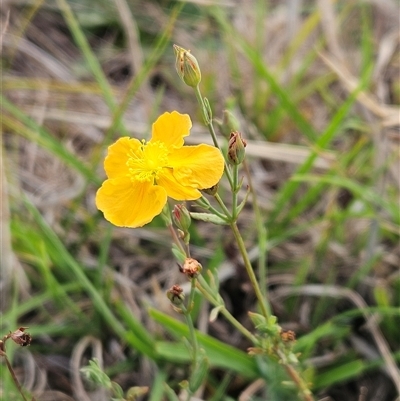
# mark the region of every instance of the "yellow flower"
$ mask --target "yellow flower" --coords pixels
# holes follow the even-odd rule
[[[212,187],[220,180],[224,169],[224,160],[219,150],[213,146],[202,144],[195,146],[184,146],[184,137],[188,136],[192,124],[189,116],[175,111],[160,116],[152,126],[152,138],[147,142],[123,136],[108,148],[108,154],[103,164],[108,178],[97,192],[96,197],[96,207],[103,212],[106,219],[117,226],[126,227],[140,227],[150,222],[156,215],[160,214],[167,201],[168,196],[178,201],[198,199],[201,195],[199,190]]]

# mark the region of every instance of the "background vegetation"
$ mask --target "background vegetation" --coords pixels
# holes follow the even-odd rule
[[[31,347],[20,350],[10,345],[7,350],[23,387],[40,400],[109,400],[111,393],[84,380],[78,371],[95,356],[108,376],[126,391],[133,386],[150,386],[144,400],[164,400],[164,381],[177,391],[187,372],[187,356],[181,340],[185,328],[164,294],[175,283],[186,285],[171,254],[170,239],[160,218],[142,229],[113,228],[94,207],[94,194],[104,178],[102,162],[107,146],[122,134],[145,138],[158,114],[174,110],[191,115],[194,125],[190,142],[210,142],[192,91],[180,81],[174,69],[173,42],[193,51],[202,69],[202,90],[220,119],[225,108],[235,113],[247,142],[247,166],[261,211],[262,221],[256,221],[250,200],[239,222],[255,267],[260,256],[266,256],[268,267],[268,296],[282,327],[297,332],[296,348],[309,371],[316,400],[395,401],[399,391],[399,293],[400,289],[399,202],[400,163],[399,142],[400,65],[399,48],[399,7],[397,1],[334,1],[196,0],[186,2],[129,0],[22,0],[1,2],[2,77],[1,244],[1,335],[25,325],[34,338]],[[270,399],[283,400],[281,378],[246,354],[248,343],[222,318],[208,322],[210,306],[198,298],[197,325],[204,334],[201,341],[213,366],[199,397],[205,400],[262,400],[265,382]],[[218,272],[223,298],[233,315],[252,331],[247,312],[254,309],[254,298],[229,231],[197,223],[192,233],[193,253],[207,268]],[[21,400],[4,365],[0,365],[2,400]],[[261,226],[267,228],[267,241],[258,241]]]

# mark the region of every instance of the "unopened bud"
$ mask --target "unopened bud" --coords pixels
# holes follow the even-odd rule
[[[174,50],[176,57],[176,69],[179,76],[188,86],[193,87],[197,87],[201,80],[201,72],[198,63],[196,59],[190,52],[190,50],[186,50],[176,45],[173,45]]]
[[[178,306],[178,307],[182,305],[185,297],[183,290],[179,285],[173,285],[167,292],[167,296],[168,298],[171,302],[173,306]]]
[[[283,341],[287,343],[289,342],[293,342],[296,340],[296,336],[295,332],[291,330],[287,330],[287,331],[282,330],[280,333],[280,336]]]
[[[186,258],[184,262],[183,266],[180,267],[180,271],[184,274],[190,279],[195,278],[200,274],[202,270],[202,266],[196,259],[190,258]]]
[[[179,204],[175,205],[172,213],[172,217],[175,224],[178,228],[184,232],[187,232],[189,228],[191,223],[191,219],[190,214],[186,207],[182,204]]]
[[[245,155],[245,148],[247,144],[246,142],[242,137],[240,132],[236,131],[235,132],[231,132],[229,141],[228,146],[228,153],[227,157],[230,163],[234,165],[238,165],[242,163],[244,159]]]

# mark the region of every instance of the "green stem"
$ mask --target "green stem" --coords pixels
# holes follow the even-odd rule
[[[199,348],[194,326],[192,318],[190,312],[191,314],[192,305],[194,297],[196,286],[197,279],[193,278],[191,281],[191,289],[190,293],[187,308],[185,305],[181,305],[180,307],[185,317],[189,330],[189,335],[192,346],[192,351],[193,367],[195,367]]]
[[[195,330],[192,318],[189,311],[185,308],[184,313],[184,314],[189,330],[190,339],[192,344],[192,357],[193,361],[192,362],[194,367],[196,363],[198,352],[198,344],[195,332]]]
[[[228,209],[225,207],[223,208],[225,212],[228,212],[228,215],[222,213],[210,205],[209,205],[207,209],[203,207],[204,206],[200,203],[198,203],[196,202],[198,206],[199,207],[211,212],[219,217],[224,220],[230,220],[230,215]],[[220,204],[221,206],[221,203]]]
[[[200,91],[199,87],[198,85],[195,89],[195,94],[198,101],[201,107],[201,111],[203,116],[204,121],[210,133],[215,147],[217,147],[221,152],[221,149],[218,142],[216,133],[211,119],[207,112],[205,103]],[[225,167],[224,172],[229,182],[231,187],[232,187],[233,183],[231,175],[229,168],[229,166],[224,157],[225,163]]]
[[[195,87],[195,94],[198,101],[201,107],[201,109],[204,121],[207,126],[209,130],[215,147],[220,148],[214,128],[207,112],[203,97],[200,91],[199,86]]]
[[[245,337],[251,341],[255,345],[258,343],[256,337],[249,331],[226,309],[225,305],[220,302],[212,296],[212,291],[208,284],[202,276],[199,276],[196,285],[197,288],[210,303],[215,306],[220,308],[220,313]]]
[[[240,251],[247,273],[249,277],[259,303],[262,313],[266,319],[269,317],[269,307],[267,307],[267,302],[262,293],[250,261],[243,239],[237,226],[236,222],[232,222],[231,227]]]
[[[282,365],[285,367],[286,371],[290,377],[296,385],[301,392],[304,400],[307,401],[314,401],[314,399],[311,392],[303,378],[302,378],[293,366],[291,366],[283,352],[279,350],[275,350],[275,352],[280,358]]]
[[[232,193],[232,221],[236,221],[238,216],[237,207],[237,194],[239,189],[238,186],[238,165],[234,165],[233,168],[233,174]]]
[[[174,243],[176,244],[179,249],[182,253],[182,254],[186,255],[186,252],[183,246],[182,245],[180,240],[176,233],[176,232],[172,224],[167,224],[167,226],[169,230]]]
[[[229,218],[229,221],[233,220],[232,219],[230,211],[228,210],[223,201],[217,192],[214,196],[214,197],[218,203],[225,214],[224,219]]]
[[[187,308],[182,304],[181,308],[185,317],[186,322],[189,329],[189,336],[192,347],[191,353],[192,361],[192,375],[195,370],[198,356],[199,352],[199,348],[198,341],[196,336],[194,324],[191,315],[192,306],[195,292],[197,279],[192,277],[191,282],[191,289],[190,293]],[[190,390],[190,385],[187,389],[187,401],[190,401],[192,394]]]
[[[259,252],[258,259],[258,268],[259,280],[261,287],[261,291],[266,301],[268,298],[267,275],[267,247],[268,235],[266,226],[264,224],[264,220],[262,216],[258,201],[256,192],[253,185],[251,176],[246,159],[243,163],[249,185],[250,190],[252,197],[252,201],[256,224],[257,229],[258,247]],[[267,305],[270,315],[271,311],[268,302]]]
[[[189,295],[188,306],[187,308],[189,313],[191,312],[195,294],[196,284],[197,278],[192,278],[191,281],[191,290]]]

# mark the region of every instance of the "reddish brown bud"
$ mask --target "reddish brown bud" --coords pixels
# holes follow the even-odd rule
[[[173,285],[167,292],[167,296],[168,298],[174,306],[178,306],[182,305],[183,301],[185,297],[183,290],[179,285]]]
[[[292,342],[296,341],[296,336],[295,332],[291,330],[286,330],[288,331],[281,331],[280,334],[281,339],[285,342]]]
[[[32,338],[30,334],[29,333],[25,333],[25,330],[29,328],[27,327],[20,327],[20,328],[11,333],[10,333],[9,337],[17,344],[24,347],[24,346],[28,346],[31,344]]]
[[[180,267],[180,271],[186,275],[189,279],[195,278],[201,273],[202,267],[200,263],[195,259],[191,258],[186,258],[184,263],[182,267]]]
[[[229,141],[228,146],[228,153],[227,157],[230,163],[234,165],[238,165],[242,163],[244,159],[245,155],[245,148],[247,144],[245,140],[242,137],[241,133],[237,131],[233,131],[235,132],[231,132]]]

